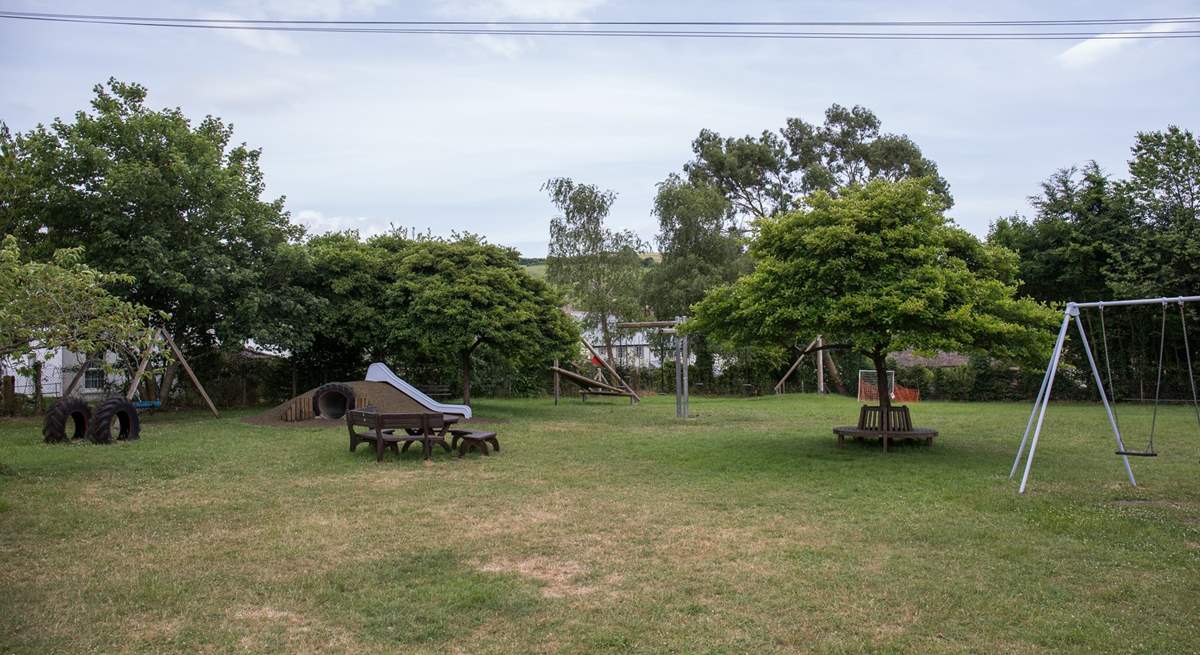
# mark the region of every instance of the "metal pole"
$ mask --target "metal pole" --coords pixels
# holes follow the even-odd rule
[[[674,354],[675,394],[676,412],[676,418],[682,417],[682,405],[681,388],[682,380],[680,363],[681,359],[682,336],[677,335],[673,338]]]
[[[1083,325],[1078,313],[1075,313],[1075,320],[1091,370],[1104,406],[1117,443],[1118,450],[1124,452],[1125,448],[1114,414],[1108,400],[1101,377],[1093,357]],[[1128,456],[1122,455],[1123,462],[1132,486],[1137,486]]]
[[[1013,477],[1018,468],[1022,456],[1031,430],[1033,426],[1038,407],[1042,402],[1043,396],[1046,392],[1049,378],[1050,378],[1050,366],[1048,362],[1039,391],[1037,395],[1024,433],[1021,441],[1010,472],[1009,479]]]
[[[817,385],[819,394],[828,394],[825,382],[825,368],[824,363],[825,353],[821,349],[824,345],[823,337],[819,335],[816,340],[819,349],[817,353]]]
[[[1156,304],[1176,303],[1195,302],[1200,301],[1200,296],[1179,296],[1175,297],[1167,297],[1123,300],[1076,303],[1070,303],[1079,308],[1092,308],[1118,306],[1145,305]]]
[[[689,335],[685,333],[683,337],[682,345],[683,351],[682,374],[682,418],[688,418],[689,414],[689,372],[690,360]]]
[[[1065,312],[1062,324],[1060,328],[1050,362],[1050,371],[1045,394],[1043,394],[1042,402],[1032,441],[1031,441],[1027,460],[1018,493],[1024,493],[1027,483],[1040,434],[1052,389],[1053,382],[1061,355],[1063,345],[1070,322],[1072,313],[1077,314],[1078,310],[1073,304],[1069,304]]]

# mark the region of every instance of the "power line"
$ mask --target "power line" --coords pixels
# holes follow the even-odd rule
[[[0,19],[62,23],[191,29],[409,35],[485,35],[577,37],[769,39],[818,40],[945,40],[981,41],[996,40],[1071,40],[1088,39],[1121,40],[1200,38],[1200,30],[1176,30],[1168,32],[1030,31],[981,32],[977,31],[915,32],[889,30],[868,32],[852,31],[779,31],[711,29],[691,30],[651,28],[647,29],[550,29],[546,26],[579,26],[650,25],[655,23],[624,22],[525,22],[491,23],[479,21],[440,22],[410,21],[302,21],[225,19],[157,18],[61,14],[36,14],[29,12],[0,12]],[[1200,17],[1178,17],[1165,19],[1081,19],[1072,23],[1080,26],[1102,20],[1137,21],[1189,25],[1200,23]],[[825,25],[829,23],[799,22],[781,23],[749,22],[724,22],[703,25],[748,27],[774,25],[780,26]],[[877,22],[844,22],[839,25],[883,25]],[[663,25],[702,25],[694,22],[664,22]],[[1001,23],[979,21],[969,25],[981,27]],[[411,25],[411,27],[360,27],[364,25]],[[1070,24],[1064,20],[1043,24],[1060,26]],[[918,25],[913,22],[895,23],[907,26]],[[500,29],[494,25],[509,25]]]
[[[166,23],[251,24],[346,25],[476,26],[496,25],[501,26],[721,26],[729,27],[740,26],[754,27],[771,26],[846,27],[929,27],[950,26],[965,27],[988,26],[1062,26],[1175,24],[1200,22],[1200,16],[1145,18],[1105,18],[1083,19],[924,21],[677,21],[660,20],[640,21],[591,21],[505,20],[381,20],[275,19],[162,17],[31,12],[0,11],[1,17],[10,18],[75,19]]]

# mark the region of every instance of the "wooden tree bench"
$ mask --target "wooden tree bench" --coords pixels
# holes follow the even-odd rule
[[[913,428],[908,406],[890,406],[889,415],[889,429],[885,432],[881,426],[881,408],[877,406],[863,406],[860,410],[860,414],[857,426],[842,426],[833,428],[837,441],[838,447],[843,447],[845,439],[849,437],[861,440],[868,438],[881,440],[884,452],[888,452],[889,442],[899,439],[914,441],[924,441],[926,445],[931,445],[938,432],[929,428]]]

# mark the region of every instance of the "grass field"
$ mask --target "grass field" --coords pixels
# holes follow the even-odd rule
[[[109,446],[43,446],[33,420],[0,421],[0,653],[582,653],[923,653],[1196,652],[1200,645],[1200,436],[1189,410],[1177,406],[1160,415],[1159,458],[1134,462],[1142,487],[1128,487],[1098,406],[1052,405],[1029,495],[1018,497],[1007,473],[1028,405],[928,403],[915,406],[914,420],[943,430],[934,448],[902,447],[887,455],[865,444],[836,450],[829,426],[852,421],[857,405],[846,399],[789,396],[748,399],[693,399],[694,420],[676,422],[671,397],[651,398],[637,408],[615,402],[479,401],[476,412],[501,434],[501,455],[457,460],[440,453],[426,466],[412,453],[377,464],[365,447],[350,455],[343,427],[280,430],[188,414],[149,417],[141,442]],[[1149,410],[1124,410],[1129,423],[1148,420]]]

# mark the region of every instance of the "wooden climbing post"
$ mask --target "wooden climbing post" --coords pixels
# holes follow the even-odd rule
[[[554,401],[555,405],[559,404],[561,390],[560,381],[560,375],[557,369],[559,368],[559,358],[554,358],[553,385]]]

